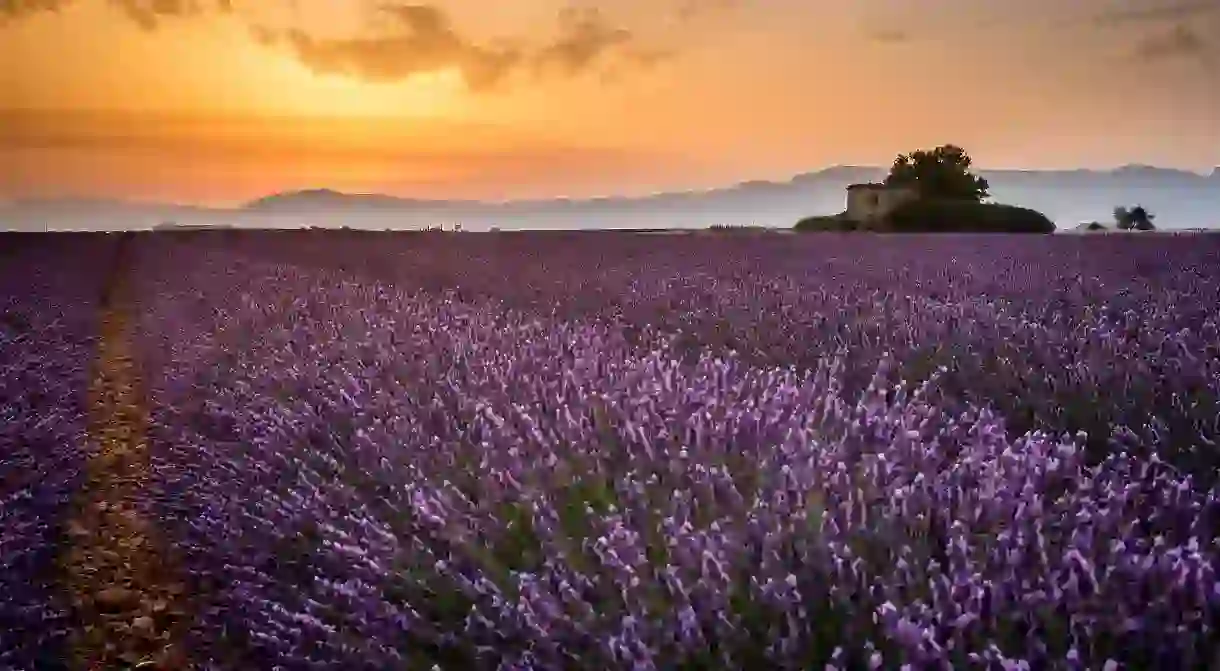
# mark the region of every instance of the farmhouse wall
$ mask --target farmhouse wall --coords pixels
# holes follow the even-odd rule
[[[918,193],[913,189],[905,187],[890,187],[880,184],[856,184],[848,187],[846,215],[849,219],[859,222],[874,222],[883,219],[897,207],[918,197]]]

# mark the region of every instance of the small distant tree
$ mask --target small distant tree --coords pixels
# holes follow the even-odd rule
[[[1116,207],[1113,213],[1117,228],[1121,230],[1128,230],[1151,231],[1156,229],[1153,223],[1155,216],[1142,206],[1137,205],[1131,208]]]
[[[980,202],[989,196],[989,185],[986,179],[971,173],[972,159],[962,148],[949,144],[930,150],[924,150],[898,155],[885,181],[887,185],[915,187],[922,198],[958,201]]]

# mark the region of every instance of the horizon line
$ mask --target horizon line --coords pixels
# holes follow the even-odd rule
[[[637,200],[670,195],[700,195],[752,186],[775,185],[779,186],[788,185],[802,177],[815,176],[835,170],[886,170],[884,165],[835,164],[792,174],[786,178],[740,180],[701,188],[665,189],[644,192],[573,196],[560,194],[550,196],[497,199],[425,197],[398,194],[390,191],[346,191],[325,186],[290,188],[269,192],[255,197],[236,201],[231,205],[208,204],[203,201],[172,201],[100,196],[0,197],[0,207],[12,207],[80,203],[115,205],[180,207],[212,210],[243,210],[262,200],[282,196],[326,192],[337,196],[352,197],[375,197],[435,204],[446,203],[476,205],[505,205],[518,203],[585,202],[604,200]],[[1136,163],[1127,163],[1108,167],[1043,168],[983,167],[973,169],[977,173],[1000,172],[1033,173],[1079,173],[1112,174],[1125,170],[1139,170],[1171,172],[1203,179],[1220,176],[1220,165],[1213,168],[1212,172],[1199,172],[1192,169]]]

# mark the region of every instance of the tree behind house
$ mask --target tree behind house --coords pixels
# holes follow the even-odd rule
[[[986,179],[971,173],[972,159],[963,149],[950,143],[931,150],[922,150],[898,155],[885,181],[886,185],[915,187],[921,198],[961,201],[980,202],[989,196],[989,185]]]

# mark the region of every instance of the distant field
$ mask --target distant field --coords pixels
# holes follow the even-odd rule
[[[1010,668],[1203,668],[1216,659],[1220,600],[1220,236],[921,236],[732,234],[675,236],[602,232],[491,234],[227,231],[135,234],[118,269],[128,289],[118,306],[132,325],[123,335],[137,359],[151,459],[140,507],[175,551],[171,559],[188,584],[189,617],[175,635],[200,669],[469,669]],[[93,333],[72,316],[91,309],[118,236],[56,246],[28,236],[0,254],[0,307],[24,321],[0,320],[0,361],[57,394],[83,389]],[[11,429],[0,438],[0,533],[6,556],[28,545],[58,556],[73,542],[61,529],[87,437],[77,408],[31,451]],[[74,626],[53,574],[40,574],[38,586],[0,614],[0,667],[29,668]],[[0,383],[0,410],[31,428],[55,412],[40,387]],[[53,268],[60,278],[37,304],[20,298],[31,268]],[[30,323],[69,329],[43,342],[28,338]],[[36,633],[42,613],[56,613],[59,639]]]

